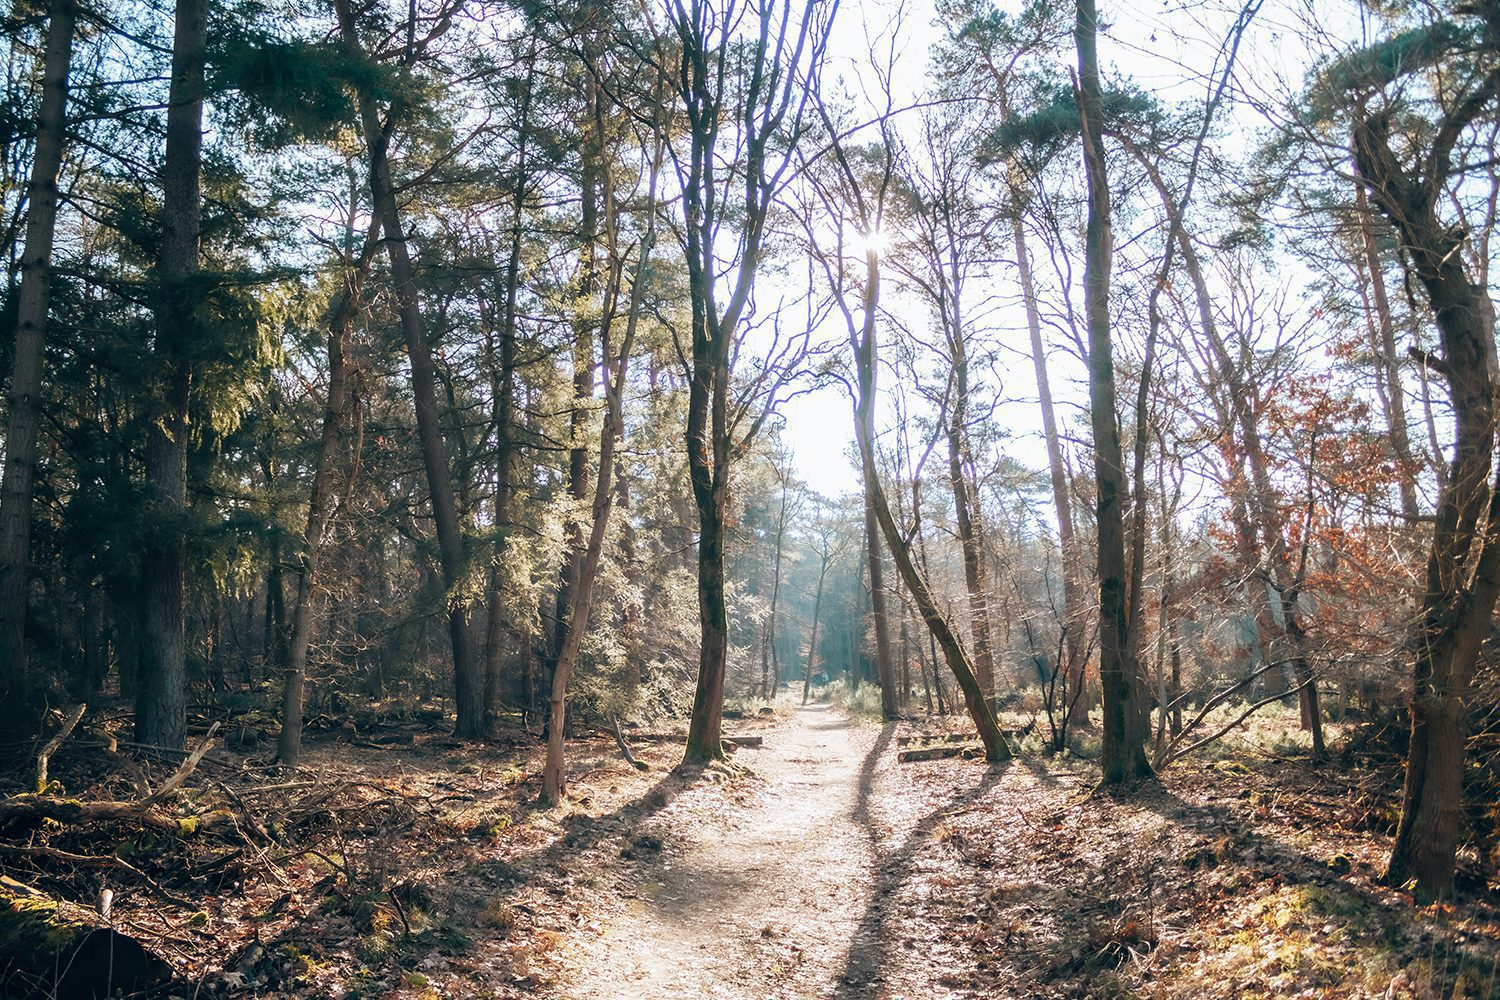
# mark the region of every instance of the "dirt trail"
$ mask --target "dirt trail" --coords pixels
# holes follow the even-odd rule
[[[748,804],[727,810],[714,796],[672,805],[647,827],[664,842],[660,860],[640,867],[634,895],[592,934],[573,939],[569,965],[580,972],[560,993],[574,1000],[696,998],[790,998],[874,996],[869,960],[875,925],[876,848],[867,808],[874,768],[876,733],[824,705],[799,710],[791,724],[767,734],[765,748],[739,755],[765,784]],[[709,809],[714,800],[721,804],[705,822],[685,822],[684,812]]]

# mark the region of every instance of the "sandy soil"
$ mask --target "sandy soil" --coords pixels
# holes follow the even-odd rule
[[[629,852],[591,900],[593,920],[568,934],[556,957],[551,995],[566,1000],[713,998],[744,1000],[959,1000],[1130,996],[1372,998],[1497,995],[1494,894],[1473,895],[1463,905],[1423,908],[1375,881],[1389,840],[1329,811],[1333,800],[1306,792],[1310,772],[1251,774],[1243,766],[1183,768],[1122,798],[1091,794],[1096,774],[1082,762],[1024,757],[998,768],[973,759],[897,764],[896,737],[919,727],[853,723],[835,708],[815,705],[766,732],[764,749],[738,755],[753,774],[722,787],[694,783],[633,828],[654,850]]]
[[[854,726],[844,714],[825,705],[797,710],[792,724],[769,733],[763,749],[741,751],[737,759],[752,770],[760,786],[748,805],[725,812],[711,797],[676,804],[648,824],[649,836],[663,837],[661,858],[638,868],[626,905],[591,934],[572,943],[566,964],[579,971],[576,978],[560,985],[559,994],[578,1000],[696,998],[780,998],[873,996],[878,834],[871,826],[870,807],[877,730]],[[699,822],[683,822],[683,812],[694,813]]]

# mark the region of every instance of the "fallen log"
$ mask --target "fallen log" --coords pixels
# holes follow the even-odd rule
[[[732,735],[723,737],[724,741],[739,747],[761,748],[763,744],[763,737],[759,735]]]
[[[192,774],[212,746],[219,724],[215,722],[199,745],[158,788],[139,799],[127,801],[115,800],[85,801],[44,794],[24,794],[13,796],[0,803],[0,830],[16,822],[49,820],[60,823],[76,824],[103,821],[124,821],[185,836],[193,834],[204,827],[231,818],[229,813],[218,811],[197,816],[177,817],[160,807],[168,796],[179,788]]]
[[[641,771],[649,770],[649,766],[636,758],[625,740],[617,717],[614,713],[610,713],[609,717],[611,724],[614,738],[623,757],[630,766]]]
[[[982,754],[982,748],[976,743],[959,744],[949,743],[934,746],[901,750],[897,756],[898,763],[916,762],[959,757],[972,757]]]
[[[937,744],[973,743],[979,739],[975,732],[957,732],[942,734],[918,734],[896,737],[897,746],[905,747],[915,744],[922,746]],[[1009,740],[1020,740],[1035,730],[1037,724],[1035,718],[1018,729],[1002,729],[1002,735]]]
[[[654,743],[684,743],[686,738],[685,733],[631,731],[631,740],[637,743],[647,742]],[[612,735],[608,729],[603,727],[597,727],[597,732],[602,736]]]

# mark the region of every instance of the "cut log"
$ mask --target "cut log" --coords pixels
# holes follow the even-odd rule
[[[739,747],[761,748],[763,744],[763,737],[759,735],[731,735],[722,737],[724,741]]]
[[[958,757],[974,757],[983,754],[982,748],[978,743],[948,744],[903,750],[898,753],[897,760],[901,763],[925,761]]]

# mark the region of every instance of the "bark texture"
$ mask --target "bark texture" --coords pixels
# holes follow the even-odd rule
[[[66,134],[66,112],[69,72],[76,16],[73,0],[50,0],[34,155],[26,192],[28,211],[24,250],[21,256],[15,344],[8,398],[3,479],[0,483],[0,734],[24,730],[30,700],[27,674],[25,630],[31,581],[30,569],[31,509],[36,468],[45,337],[51,298],[52,270],[51,261],[59,197],[58,180]]]
[[[184,623],[189,405],[193,375],[192,353],[197,335],[195,315],[201,220],[202,120],[205,82],[206,0],[179,0],[175,9],[174,41],[162,178],[163,195],[161,244],[156,269],[157,294],[155,360],[159,380],[159,402],[148,431],[146,447],[146,495],[150,528],[143,545],[141,587],[142,619],[139,676],[136,694],[136,733],[139,743],[182,749],[186,739],[186,680]]]
[[[1421,898],[1438,898],[1451,892],[1457,846],[1462,825],[1462,778],[1468,702],[1480,644],[1489,630],[1500,583],[1500,492],[1490,480],[1496,435],[1495,311],[1486,289],[1469,277],[1459,245],[1464,234],[1441,224],[1436,207],[1450,172],[1452,146],[1468,123],[1500,95],[1500,70],[1491,70],[1474,92],[1438,129],[1424,170],[1412,170],[1394,153],[1388,114],[1359,112],[1354,125],[1355,158],[1370,196],[1395,229],[1435,316],[1443,355],[1432,362],[1447,379],[1455,426],[1454,456],[1438,500],[1421,607],[1410,638],[1412,665],[1411,735],[1400,823],[1385,877],[1390,885],[1412,884]]]
[[[369,166],[373,208],[382,228],[409,362],[419,445],[428,484],[431,509],[435,523],[454,668],[454,683],[457,718],[455,736],[476,740],[485,734],[484,673],[475,648],[468,606],[461,592],[467,569],[465,546],[436,396],[436,379],[432,351],[424,330],[420,297],[391,173],[388,152],[391,123],[383,121],[370,87],[361,85],[356,94]],[[348,46],[360,51],[358,33],[347,0],[337,0],[336,9],[342,36]]]
[[[1123,508],[1128,495],[1119,430],[1108,298],[1112,247],[1111,202],[1102,137],[1102,107],[1097,57],[1097,12],[1093,0],[1077,0],[1075,37],[1079,64],[1078,103],[1081,119],[1088,199],[1085,241],[1085,316],[1088,330],[1090,407],[1096,481],[1097,562],[1099,593],[1100,674],[1103,706],[1102,784],[1115,785],[1152,773],[1143,745],[1130,739],[1129,726],[1137,670],[1130,641]]]

